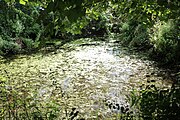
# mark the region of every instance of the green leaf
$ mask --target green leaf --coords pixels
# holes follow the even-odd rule
[[[0,77],[0,83],[5,83],[7,81],[6,78],[5,78],[1,76]]]
[[[29,1],[27,0],[19,0],[19,3],[23,5],[27,4],[25,3]]]

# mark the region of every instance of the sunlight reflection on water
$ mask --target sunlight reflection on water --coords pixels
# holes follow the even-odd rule
[[[95,48],[90,48],[76,52],[74,56],[75,56],[75,58],[83,60],[94,60],[100,62],[111,62],[116,61],[116,57],[113,55],[109,53],[102,47],[97,47]]]
[[[86,66],[87,70],[91,71],[93,71],[89,69],[94,69],[94,70],[100,67],[100,69],[105,69],[106,73],[105,72],[106,77],[110,79],[110,81],[114,82],[123,81],[127,81],[130,75],[132,75],[132,73],[137,72],[137,68],[135,66],[133,69],[130,63],[128,65],[128,61],[130,60],[129,56],[118,57],[116,53],[112,52],[110,52],[114,50],[112,48],[97,46],[99,47],[86,47],[85,49],[77,51],[75,53],[73,52],[75,60],[76,59],[83,64],[86,62],[84,61],[89,61],[89,63],[91,63]],[[97,70],[96,74],[98,72]],[[102,82],[104,80],[103,78]],[[120,53],[119,51],[118,53]]]

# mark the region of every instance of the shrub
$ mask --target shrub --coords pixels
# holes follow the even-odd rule
[[[163,89],[158,88],[154,85],[147,85],[146,88],[143,89],[138,92],[132,92],[132,100],[135,101],[133,105],[135,105],[136,106],[138,110],[137,114],[140,118],[138,119],[142,118],[145,120],[162,120],[179,119],[180,117],[180,112],[179,114],[180,109],[179,104],[180,106],[180,98],[179,96],[180,92],[179,85],[172,86],[171,88]]]
[[[179,29],[176,21],[174,20],[169,20],[168,22],[160,21],[157,22],[153,27],[150,34],[150,40],[153,45],[155,54],[162,59],[165,63],[178,61],[180,54],[178,51],[179,51],[179,47],[180,43],[178,39],[179,39]]]
[[[33,39],[24,38],[23,40],[22,38],[22,42],[26,45],[24,46],[28,49],[26,50],[31,50],[33,48],[34,44],[35,43],[31,40]]]
[[[22,51],[30,50],[30,49],[34,48],[34,43],[38,41],[39,41],[42,32],[41,27],[43,25],[39,25],[35,20],[33,17],[35,16],[24,12],[23,11],[25,8],[10,6],[6,5],[6,3],[3,3],[0,1],[1,4],[5,4],[2,6],[1,12],[0,13],[0,34],[1,36],[0,55],[4,55],[14,53],[12,54]],[[30,9],[32,8],[26,8],[26,11],[29,9],[30,13],[34,11]],[[3,6],[7,6],[5,7],[3,7]],[[20,39],[22,40],[17,40]],[[36,46],[37,48],[37,45]]]
[[[20,50],[20,46],[16,43],[15,42],[2,39],[2,37],[0,37],[0,53],[1,55],[12,54],[18,53]]]
[[[134,37],[133,37],[131,42],[130,43],[131,46],[133,46],[141,48],[149,46],[149,42],[147,28],[144,28],[146,27],[142,24],[138,24],[135,28],[133,32],[134,32],[133,35],[134,33]]]
[[[149,48],[150,44],[149,43],[148,34],[146,26],[145,26],[142,24],[137,22],[129,21],[130,22],[126,22],[122,23],[120,30],[121,31],[120,35],[121,41],[122,43],[128,46],[135,47],[139,48],[137,49]]]
[[[130,42],[132,37],[132,32],[131,34],[132,30],[132,25],[131,27],[129,22],[126,22],[122,23],[122,24],[120,28],[121,33],[120,34],[121,42],[124,44],[129,45]]]

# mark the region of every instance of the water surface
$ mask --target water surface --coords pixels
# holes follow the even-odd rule
[[[0,71],[1,75],[7,78],[9,83],[13,89],[21,91],[26,91],[28,95],[37,100],[41,102],[55,101],[62,107],[58,108],[62,111],[61,117],[67,116],[67,111],[71,111],[72,108],[76,108],[79,112],[78,117],[83,118],[92,119],[97,117],[104,119],[114,114],[122,112],[119,108],[119,106],[129,107],[129,104],[126,99],[126,96],[129,95],[130,91],[135,90],[141,89],[142,84],[147,84],[153,81],[154,84],[161,87],[169,87],[168,79],[164,77],[166,70],[163,70],[155,66],[155,62],[147,60],[146,58],[133,53],[127,48],[119,45],[110,41],[102,41],[94,42],[94,41],[89,44],[84,44],[90,39],[81,39],[74,42],[70,43],[63,46],[59,49],[53,52],[43,52],[44,50],[36,54],[28,55],[20,55],[16,58],[8,62],[2,62],[5,60],[1,60]]]

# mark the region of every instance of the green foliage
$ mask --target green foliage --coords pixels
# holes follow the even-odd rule
[[[32,41],[32,39],[29,39],[26,38],[22,39],[22,41],[25,45],[27,49],[27,50],[31,50],[33,48],[34,44]]]
[[[0,12],[0,32],[1,36],[0,47],[1,55],[12,54],[20,52],[20,51],[28,49],[28,50],[33,48],[33,46],[32,46],[35,41],[38,41],[42,32],[41,27],[42,26],[35,22],[34,16],[31,16],[22,11],[27,11],[27,8],[26,10],[21,6],[17,6],[16,4],[11,6],[10,6],[6,3],[2,1],[0,2],[2,6],[1,6],[2,8]],[[29,39],[29,42],[23,42],[27,40],[25,39]],[[18,7],[16,9],[15,5],[16,6]],[[30,44],[31,41],[31,46]],[[29,10],[31,10],[30,8]],[[28,48],[29,47],[31,48]]]
[[[148,36],[147,29],[143,26],[145,25],[140,24],[136,26],[138,27],[135,28],[133,35],[134,33],[134,37],[133,37],[131,42],[130,43],[131,46],[139,47],[140,48],[149,46],[148,45]]]
[[[20,46],[16,43],[15,43],[12,41],[3,40],[1,36],[0,37],[0,51],[1,55],[12,54],[18,53],[20,50]]]
[[[0,86],[1,90],[0,88],[1,93],[5,93],[7,91],[5,89],[7,81],[6,78],[5,78],[1,76],[0,77]],[[1,97],[2,97],[2,96],[1,95]]]
[[[149,28],[148,29],[146,25],[133,21],[131,21],[122,23],[121,27],[120,28],[120,35],[121,43],[126,44],[124,45],[135,47],[140,50],[144,49],[146,50],[150,49],[150,56],[154,58],[161,61],[163,64],[172,63],[178,62],[180,58],[179,49],[180,51],[179,32],[179,24],[178,20],[169,20],[168,22],[162,21],[158,21],[153,27]],[[153,48],[153,51],[151,51],[152,50]]]
[[[178,60],[180,55],[178,51],[179,51],[180,44],[179,39],[179,34],[180,36],[178,24],[175,20],[169,20],[168,22],[158,21],[154,26],[152,29],[152,33],[150,35],[150,40],[152,43],[154,47],[156,54],[161,57],[161,60],[163,57],[163,60],[165,63],[170,62],[174,62]]]
[[[155,52],[157,53],[157,56],[163,57],[166,64],[170,61],[178,61],[180,55],[176,53],[179,49],[179,43],[177,39],[179,39],[179,35],[177,26],[167,21],[170,19],[174,19],[174,21],[179,21],[179,4],[178,0],[173,1],[164,0],[163,2],[159,0],[155,1],[150,1],[146,0],[142,2],[141,0],[135,0],[131,1],[127,0],[122,1],[118,0],[105,1],[93,0],[88,1],[86,0],[75,1],[67,0],[53,0],[44,1],[46,0],[39,1],[35,0],[23,0],[15,1],[7,0],[3,2],[4,6],[1,5],[3,11],[1,15],[1,19],[0,31],[4,40],[6,40],[4,36],[12,38],[16,37],[16,38],[20,37],[25,38],[32,39],[32,41],[39,39],[40,34],[45,30],[44,36],[49,36],[53,38],[64,38],[61,36],[72,36],[78,34],[85,34],[90,33],[90,35],[102,33],[104,31],[108,33],[114,31],[112,26],[116,26],[116,30],[120,33],[121,38],[124,43],[131,46],[139,47],[140,49],[144,48],[148,48],[153,44]],[[40,31],[41,28],[40,25],[35,22],[34,18],[38,18],[39,22],[42,20],[45,27],[43,31]],[[22,6],[15,9],[12,5],[17,3],[18,1]],[[153,32],[148,33],[148,29],[152,27]],[[35,7],[42,8],[42,11],[35,9]],[[155,22],[159,20],[165,22]],[[26,13],[29,11],[30,15]],[[179,56],[175,58],[174,56]]]
[[[24,24],[23,26],[22,21],[19,20],[18,16],[16,16],[16,18],[12,23],[12,32],[15,33],[16,38],[17,37],[22,33],[24,29]],[[14,22],[14,23],[13,24],[13,22]]]
[[[39,1],[35,0],[0,0],[0,55],[14,54],[24,50],[30,50],[39,46],[41,34],[43,34],[42,38],[49,37],[70,36],[78,34],[84,34],[81,36],[87,36],[87,34],[92,36],[103,35],[107,32],[112,32],[113,26],[116,25],[117,29],[120,34],[120,38],[123,43],[129,46],[140,48],[138,49],[153,47],[153,54],[161,59],[164,63],[175,62],[179,62],[180,56],[180,41],[179,24],[180,4],[178,0],[171,1],[169,0],[164,0],[150,1],[146,0],[142,2],[142,0],[112,0],[108,1],[102,0],[80,0],[76,1],[68,0],[43,0]],[[27,86],[24,82],[21,87],[22,90],[14,89],[5,78],[0,76],[0,118],[3,119],[9,118],[10,119],[55,119],[58,117],[60,109],[59,110],[60,105],[53,101],[41,104],[37,99],[37,91],[32,91],[28,89],[23,89]],[[179,93],[179,88],[173,87],[167,90],[159,90],[154,86],[149,86],[145,89],[140,91],[139,98],[135,99],[137,95],[133,94],[132,105],[138,105],[140,111],[140,115],[144,119],[172,119],[180,117],[178,111],[180,102]],[[40,7],[44,10],[39,10]]]
[[[132,32],[131,34],[132,30],[131,31],[132,27],[133,26],[130,26],[128,22],[122,23],[122,26],[120,28],[121,32],[120,37],[122,43],[128,45],[132,39],[131,36],[132,38]]]
[[[16,89],[16,87],[10,84],[7,79],[1,76],[0,77],[0,119],[35,119],[39,120],[39,119],[43,120],[44,119],[53,120],[59,117],[56,115],[60,113],[59,105],[55,103],[57,102],[49,102],[42,104],[37,100],[37,91],[33,91],[28,89],[25,89],[25,83],[20,85],[22,87],[18,89]],[[33,92],[33,95],[29,93]],[[46,107],[45,109],[43,108]]]
[[[143,89],[139,91],[133,91],[130,100],[133,102],[131,103],[137,110],[135,111],[137,111],[136,115],[139,116],[139,120],[141,118],[145,120],[150,120],[154,119],[163,120],[175,119],[179,119],[180,115],[179,110],[180,112],[180,106],[179,108],[180,100],[180,96],[179,98],[180,90],[178,85],[177,85],[170,88],[164,89],[157,88],[155,85],[147,85],[146,88]]]
[[[113,21],[118,21],[118,24],[119,28],[120,38],[120,42],[127,46],[131,46],[135,47],[139,50],[147,50],[149,49],[150,56],[157,59],[157,60],[161,59],[161,61],[165,64],[178,62],[180,58],[179,52],[180,48],[179,35],[179,14],[179,8],[176,12],[174,9],[179,7],[180,4],[179,1],[174,2],[165,0],[166,1],[143,1],[143,2],[139,0],[127,1],[129,0],[122,1],[116,0],[111,2],[110,3],[110,10],[113,14],[111,15],[114,17]]]
[[[120,35],[121,43],[125,44],[124,45],[138,48],[139,50],[149,48],[150,45],[149,44],[148,32],[146,27],[144,27],[146,26],[137,22],[131,21],[128,22],[126,22],[122,23],[121,27],[120,28],[120,32],[121,30]]]

